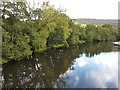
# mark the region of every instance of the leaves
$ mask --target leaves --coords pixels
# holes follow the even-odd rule
[[[118,30],[115,30],[111,25],[107,24],[105,24],[97,26],[92,24],[84,26],[83,28],[81,24],[79,24],[75,23],[75,20],[70,19],[63,11],[59,9],[55,9],[54,7],[49,5],[49,2],[44,2],[42,6],[39,8],[30,8],[29,4],[28,4],[24,2],[5,2],[7,3],[2,3],[2,15],[3,23],[1,28],[2,28],[3,33],[2,40],[3,46],[2,51],[4,59],[5,58],[17,60],[23,58],[32,54],[32,52],[40,52],[45,50],[50,47],[59,48],[57,47],[62,47],[82,43],[86,41],[113,41],[120,37],[118,34]]]

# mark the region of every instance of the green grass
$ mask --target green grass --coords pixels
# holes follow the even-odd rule
[[[81,40],[79,41],[80,45],[81,43],[85,43],[85,41]]]
[[[0,64],[4,64],[9,62],[9,60],[4,59],[0,59],[3,61],[0,61]]]
[[[65,45],[63,44],[57,44],[59,45],[54,45],[51,47],[56,48],[63,47]]]

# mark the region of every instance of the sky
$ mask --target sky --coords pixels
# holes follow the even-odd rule
[[[112,52],[106,53],[108,52],[104,52],[97,55],[94,55],[94,57],[86,57],[86,54],[81,54],[80,57],[76,58],[71,67],[72,67],[76,68],[74,70],[68,69],[65,73],[60,75],[61,78],[64,78],[65,76],[69,79],[66,80],[67,84],[67,85],[71,86],[72,83],[72,88],[78,87],[83,88],[112,88],[118,87],[118,52]]]
[[[118,17],[118,3],[120,0],[40,0],[38,1],[50,1],[50,4],[55,6],[55,8],[59,8],[67,10],[66,11],[65,13],[71,18],[73,19],[80,18],[84,18],[99,19],[117,19]],[[34,0],[37,2],[38,0]],[[33,0],[28,0],[31,1]]]

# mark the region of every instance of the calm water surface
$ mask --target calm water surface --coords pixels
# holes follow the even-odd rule
[[[103,42],[104,43],[89,43],[81,45],[74,46],[67,48],[55,49],[49,50],[41,54],[34,54],[31,58],[22,60],[17,62],[12,62],[3,65],[3,88],[30,88],[79,88],[118,88],[118,53],[119,51],[117,46],[112,43],[108,42],[107,43]]]

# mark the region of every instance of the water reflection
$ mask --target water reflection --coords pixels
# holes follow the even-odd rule
[[[68,83],[72,85],[73,86],[69,86],[72,88],[73,87],[90,88],[94,88],[92,87],[96,88],[100,87],[105,88],[113,88],[118,87],[118,58],[117,60],[118,56],[118,53],[116,52],[113,52],[109,53],[102,53],[91,58],[85,56],[85,54],[81,57],[76,59],[76,62],[74,62],[75,69],[74,71],[68,70],[65,75],[69,75],[70,80],[66,82]],[[72,82],[73,81],[75,82]]]
[[[117,73],[118,69],[118,60],[117,56],[118,51],[117,47],[113,47],[114,43],[106,43],[102,42],[104,43],[90,43],[82,45],[73,46],[68,48],[64,48],[58,49],[49,50],[41,54],[36,54],[34,55],[29,59],[22,60],[18,62],[13,62],[3,65],[3,78],[4,76],[3,87],[6,88],[18,88],[16,87],[23,88],[48,88],[57,87],[61,88],[64,87],[68,87],[91,88],[100,88],[109,87],[113,88],[118,87],[117,81],[118,79]]]

